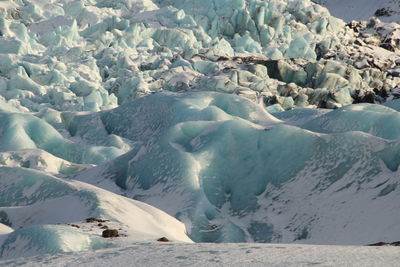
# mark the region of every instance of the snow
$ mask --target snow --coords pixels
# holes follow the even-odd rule
[[[2,258],[29,256],[46,253],[57,253],[65,251],[75,251],[91,249],[95,249],[99,247],[122,246],[134,241],[150,241],[165,236],[172,240],[184,242],[191,242],[186,233],[184,225],[163,212],[143,203],[126,198],[81,182],[64,180],[41,172],[19,167],[0,167],[1,178],[0,217],[2,221],[13,227],[16,230],[3,237],[0,253]],[[95,224],[82,222],[88,217],[102,218],[107,220],[103,223],[113,229],[119,229],[122,236],[119,240],[107,241],[101,237],[102,229]],[[2,234],[8,234],[8,228],[2,226]]]
[[[11,234],[9,233],[13,232],[13,229],[8,226],[1,223],[0,224],[0,243],[1,243],[7,238],[7,234]]]
[[[397,247],[367,247],[345,246],[324,246],[273,244],[184,244],[168,243],[164,244],[148,243],[136,243],[123,248],[116,248],[99,250],[91,252],[60,254],[0,261],[0,265],[15,266],[104,266],[116,265],[137,266],[261,266],[308,266],[312,265],[325,266],[396,266],[400,259]]]
[[[10,233],[14,230],[13,229],[3,224],[0,224],[0,235],[2,235]]]

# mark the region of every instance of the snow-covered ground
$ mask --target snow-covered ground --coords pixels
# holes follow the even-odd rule
[[[20,258],[7,261],[0,261],[0,266],[31,266],[74,267],[78,266],[85,267],[134,266],[142,267],[147,266],[157,267],[172,266],[196,266],[200,267],[211,266],[272,266],[292,267],[311,266],[382,267],[389,267],[398,266],[400,259],[399,247],[372,247],[338,246],[295,245],[279,244],[211,244],[207,243],[197,244],[149,243],[136,243],[123,248],[107,249],[90,252],[72,253],[39,256],[30,258]]]

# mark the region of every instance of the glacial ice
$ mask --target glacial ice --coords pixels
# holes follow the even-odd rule
[[[343,210],[354,209],[356,204],[352,201],[354,185],[360,184],[360,199],[371,195],[378,202],[382,201],[395,207],[379,196],[384,185],[397,184],[398,167],[400,163],[397,159],[399,132],[391,126],[396,125],[397,111],[379,105],[361,104],[330,111],[319,112],[308,109],[298,109],[285,116],[286,112],[275,113],[279,120],[266,113],[262,108],[241,97],[209,93],[187,94],[155,94],[124,105],[114,110],[99,114],[108,132],[129,139],[134,143],[133,150],[116,159],[75,175],[77,179],[101,186],[104,181],[114,181],[117,186],[113,190],[123,189],[127,196],[149,203],[184,221],[190,220],[190,237],[196,241],[219,242],[259,241],[268,242],[292,242],[298,239],[304,242],[317,242],[337,238],[336,233],[330,232],[331,223],[325,224],[322,236],[303,224],[316,216],[321,220],[330,213],[322,210],[314,211],[292,204],[303,211],[294,210],[295,215],[305,211],[304,218],[292,221],[284,227],[281,220],[289,215],[275,207],[285,193],[281,189],[295,183],[315,184],[312,187],[296,192],[303,206],[317,207],[320,203],[313,203],[305,197],[311,193],[322,197],[335,188],[343,195]],[[370,208],[365,206],[360,207],[365,214],[356,220],[360,220],[377,212],[378,204]],[[353,244],[360,242],[369,242],[368,238],[350,241],[344,236],[337,240]],[[362,231],[372,230],[373,225],[367,225]],[[286,195],[287,201],[293,201],[294,196]],[[389,192],[395,192],[397,186],[390,188]],[[382,128],[387,121],[394,122]],[[99,178],[86,179],[88,175]],[[301,234],[305,226],[307,234]],[[383,215],[393,219],[392,214]],[[303,122],[293,118],[302,118]]]
[[[0,2],[0,257],[12,257],[119,246],[134,241],[153,241],[163,236],[175,241],[226,242],[294,242],[328,244],[366,244],[394,238],[393,233],[398,233],[398,210],[399,144],[399,101],[395,100],[379,105],[351,103],[366,102],[380,103],[395,97],[400,80],[395,74],[399,48],[396,43],[397,26],[376,21],[348,24],[331,16],[326,9],[307,0],[205,0],[123,0],[113,1],[11,0]],[[100,238],[100,230],[87,231],[84,218],[100,217],[127,231],[126,238],[106,242]],[[390,43],[383,42],[390,36]]]
[[[297,84],[290,93],[294,104],[284,104],[283,109],[310,105],[336,107],[353,103],[375,89],[388,91],[396,86],[396,81],[388,73],[398,52],[378,51],[387,66],[382,69],[379,62],[369,63],[368,58],[379,48],[359,47],[349,43],[354,42],[357,37],[345,25],[343,21],[330,16],[326,9],[307,0],[239,1],[210,0],[201,2],[195,1],[117,1],[112,4],[105,1],[66,1],[56,0],[49,2],[34,0],[25,3],[15,0],[2,9],[0,20],[0,95],[21,111],[40,111],[46,108],[79,111],[98,111],[110,109],[144,95],[162,90],[177,91],[205,91],[214,90],[239,94],[254,100],[278,96],[277,104],[283,104],[278,97],[289,97],[276,91],[281,82]],[[359,60],[353,57],[345,56],[352,53],[351,49],[358,49],[365,63],[361,69],[352,69],[352,65],[360,67]],[[247,72],[253,65],[261,67],[268,66],[269,78],[254,71]],[[235,58],[247,55],[255,57],[255,61],[238,62]],[[336,92],[349,89],[351,93],[345,97],[335,97]],[[294,63],[289,59],[305,59],[308,65]],[[336,65],[333,69],[326,66],[326,58]],[[269,60],[280,60],[278,66],[268,63]],[[377,31],[383,27],[377,24]],[[383,101],[378,96],[376,101]],[[347,72],[339,71],[347,68]]]
[[[0,152],[11,151],[26,149],[34,149],[38,148],[46,151],[54,155],[75,163],[100,163],[111,159],[122,154],[123,150],[113,146],[106,147],[102,146],[88,146],[73,142],[65,138],[55,129],[51,125],[35,116],[27,114],[13,113],[0,113],[1,130],[0,137]]]
[[[81,251],[93,249],[105,248],[111,244],[100,237],[93,235],[78,232],[71,229],[72,228],[67,226],[39,225],[37,226],[32,226],[17,230],[10,234],[4,242],[0,252],[3,259],[4,258],[10,258],[23,256],[28,257],[43,254],[49,254],[47,253],[55,254],[64,252]]]
[[[150,204],[185,222],[190,237],[195,241],[220,242],[302,242],[336,244],[340,243],[353,244],[373,242],[396,231],[396,226],[390,223],[397,215],[390,211],[396,207],[399,161],[397,160],[399,132],[393,127],[381,128],[382,122],[389,120],[396,124],[397,110],[379,105],[360,104],[333,110],[298,109],[270,114],[261,106],[243,97],[218,93],[204,92],[182,94],[165,92],[146,96],[109,111],[87,113],[77,112],[63,112],[60,116],[33,117],[57,133],[54,127],[89,147],[107,143],[110,139],[119,140],[119,145],[128,152],[95,166],[69,162],[36,149],[2,152],[1,169],[1,222],[17,228],[3,243],[4,257],[14,257],[10,249],[19,235],[24,238],[32,231],[32,239],[28,238],[28,244],[38,238],[50,235],[63,241],[65,224],[59,229],[55,223],[73,223],[91,216],[99,216],[127,224],[129,229],[139,229],[133,206],[114,194],[91,187],[88,183]],[[340,196],[343,201],[336,211],[339,217],[332,223],[332,213],[323,208]],[[389,219],[379,223],[384,226],[377,228],[373,221],[361,228],[356,227],[360,221],[369,221],[373,213]],[[78,231],[79,247],[89,249],[88,240],[97,244],[97,236],[91,237]],[[18,256],[55,251],[27,245]],[[361,213],[349,223],[346,217],[338,214],[356,211]],[[339,235],[330,228],[341,227],[350,223]],[[375,234],[366,237],[360,233],[373,230]],[[123,202],[126,208],[112,211]],[[157,235],[175,236],[170,231]],[[359,206],[359,201],[367,202],[371,204]],[[178,235],[176,240],[188,240]],[[397,100],[387,104],[396,106]],[[353,124],[355,117],[360,123]],[[108,143],[107,148],[117,144]],[[63,165],[70,167],[63,171]],[[109,208],[104,208],[104,200]],[[61,137],[56,143],[64,141]],[[61,204],[65,210],[58,209]]]

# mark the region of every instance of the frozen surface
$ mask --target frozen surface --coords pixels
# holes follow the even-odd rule
[[[22,258],[6,261],[0,261],[0,263],[9,266],[89,266],[108,266],[112,265],[129,266],[286,266],[355,266],[374,266],[379,267],[396,266],[400,259],[397,247],[367,247],[345,246],[321,246],[274,244],[173,244],[138,243],[123,248],[99,250],[95,252],[73,253],[27,258]]]
[[[124,137],[135,143],[136,147],[128,153],[114,160],[77,174],[77,179],[114,191],[122,189],[127,196],[147,202],[186,222],[190,235],[195,241],[228,242],[256,241],[261,242],[293,242],[329,244],[362,244],[376,242],[380,239],[399,239],[393,235],[397,226],[391,223],[399,218],[390,211],[397,208],[398,161],[396,156],[399,148],[399,113],[393,109],[378,105],[364,104],[349,106],[333,111],[294,110],[289,113],[277,113],[278,120],[250,101],[240,97],[211,93],[184,94],[155,94],[100,114],[105,127],[109,133]],[[112,180],[116,186],[109,186]],[[383,223],[379,218],[387,218]]]
[[[15,152],[3,152],[3,165],[0,169],[1,184],[0,205],[1,222],[16,229],[3,242],[1,249],[4,258],[39,253],[69,251],[71,247],[81,250],[107,247],[99,236],[101,229],[86,231],[88,227],[82,221],[89,217],[107,218],[127,232],[127,237],[119,237],[112,245],[123,245],[125,241],[154,240],[162,236],[179,241],[190,241],[186,235],[184,226],[160,211],[129,199],[133,198],[147,203],[182,221],[191,240],[202,242],[270,242],[360,245],[382,241],[395,241],[399,239],[398,213],[392,211],[399,209],[398,191],[400,135],[398,101],[388,102],[387,106],[368,104],[353,105],[334,110],[297,109],[270,115],[263,106],[243,97],[220,93],[199,92],[195,93],[156,93],[107,111],[88,113],[63,113],[63,132],[69,133],[72,139],[90,146],[112,137],[131,147],[128,152],[96,165],[71,163],[42,150],[19,150]],[[66,250],[62,245],[37,246],[36,240],[48,236],[56,240],[63,240],[77,230],[77,246],[68,245]],[[19,236],[29,240],[21,245]],[[78,224],[77,229],[67,224]],[[38,122],[45,120],[35,117]],[[145,220],[139,223],[138,218]]]

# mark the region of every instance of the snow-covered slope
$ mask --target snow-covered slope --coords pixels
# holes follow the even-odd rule
[[[382,0],[376,1],[372,0],[353,0],[349,1],[339,0],[313,0],[313,2],[318,3],[328,8],[332,15],[342,19],[348,22],[352,20],[368,20],[373,16],[377,17],[383,21],[390,22],[400,22],[400,1],[396,0]]]
[[[124,245],[134,241],[153,241],[164,236],[176,241],[191,242],[185,233],[185,226],[165,213],[146,204],[123,197],[80,182],[60,179],[42,172],[18,167],[0,167],[0,220],[9,226],[0,225],[0,257],[5,258],[71,251],[76,251]],[[114,240],[108,240],[101,237],[104,226],[119,230],[121,238]],[[97,222],[85,222],[85,218],[100,218],[104,221],[102,225]]]

